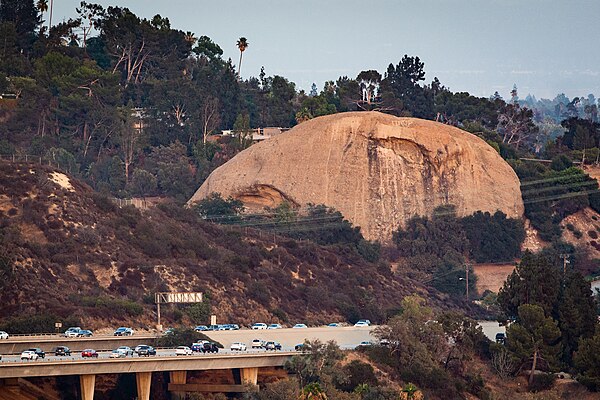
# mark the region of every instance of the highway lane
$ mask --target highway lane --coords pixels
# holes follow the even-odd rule
[[[341,348],[354,348],[362,342],[375,340],[371,334],[372,327],[319,327],[315,328],[287,328],[271,330],[254,330],[246,329],[231,331],[217,331],[203,332],[213,340],[220,342],[227,350],[233,342],[244,342],[250,350],[252,340],[257,339],[267,341],[276,341],[281,343],[283,349],[293,350],[295,345],[303,343],[305,339],[312,340],[317,339],[325,342],[333,339]],[[5,344],[4,348],[8,349],[3,352],[3,361],[19,359],[20,352],[28,348],[39,347],[46,351],[48,360],[56,346],[65,345],[71,348],[74,357],[85,348],[91,348],[99,351],[100,357],[107,356],[111,353],[101,350],[111,350],[123,345],[134,347],[140,344],[154,344],[155,335],[136,335],[124,338],[105,335],[100,335],[89,338],[64,338],[59,337],[51,338],[46,337],[40,338],[26,338],[21,337],[13,339],[3,340],[0,345]],[[178,345],[191,346],[191,343],[182,343]]]
[[[55,362],[59,361],[64,362],[80,361],[85,360],[95,361],[97,358],[86,358],[82,357],[80,352],[74,353],[70,356],[55,356],[47,353],[45,359],[31,360],[21,360],[19,355],[11,355],[3,356],[0,365],[0,369],[3,364],[13,364],[18,363],[27,364],[34,363]],[[157,356],[141,357],[136,355],[124,357],[118,359],[137,359],[175,357],[207,357],[211,355],[215,355],[215,353],[199,353],[195,352],[191,355],[182,356],[184,355],[177,356],[174,349],[170,348],[168,349],[157,349]],[[249,349],[246,351],[232,351],[228,349],[220,349],[218,354],[248,354],[275,353],[272,351],[267,351],[263,349]],[[98,360],[109,360],[110,352],[98,352]],[[282,351],[294,351],[294,348],[282,348]]]

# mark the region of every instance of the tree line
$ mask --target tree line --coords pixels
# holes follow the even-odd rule
[[[552,101],[559,110],[551,131],[543,124],[549,111],[539,112],[537,105],[545,101],[519,100],[515,89],[507,102],[497,93],[490,98],[479,98],[464,92],[453,92],[436,78],[426,84],[424,62],[417,56],[404,55],[397,64],[391,63],[383,73],[373,70],[361,71],[355,78],[345,76],[326,82],[321,91],[314,85],[307,94],[283,76],[268,76],[263,66],[257,77],[241,80],[239,74],[244,52],[252,49],[244,36],[235,44],[241,52],[237,72],[232,59],[224,60],[222,48],[208,37],[173,28],[168,18],[158,15],[150,19],[140,18],[127,8],[82,2],[76,9],[77,17],[54,24],[44,22],[48,9],[46,1],[6,0],[0,6],[0,35],[4,42],[0,59],[0,106],[0,154],[20,153],[46,156],[59,162],[100,191],[121,197],[165,195],[185,201],[214,169],[252,143],[244,133],[252,128],[270,126],[289,127],[313,117],[347,111],[376,110],[397,115],[432,119],[462,127],[483,137],[506,157],[516,157],[516,152],[538,152],[559,134],[568,133],[551,148],[556,152],[587,150],[591,160],[590,146],[597,148],[598,134],[595,118],[595,97],[570,100],[563,95]],[[209,137],[222,129],[233,129],[241,135],[214,142]],[[575,119],[563,127],[557,124],[566,117]],[[181,181],[173,185],[172,177]]]

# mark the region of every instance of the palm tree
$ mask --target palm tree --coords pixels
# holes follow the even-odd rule
[[[45,12],[48,11],[48,1],[46,0],[38,0],[36,6],[41,13],[42,13],[42,17]]]
[[[197,38],[196,38],[194,33],[189,31],[187,31],[184,36],[184,40],[189,43],[192,48],[197,41]]]
[[[240,38],[237,42],[237,46],[240,51],[240,58],[238,70],[238,76],[241,77],[241,73],[242,57],[244,51],[245,51],[249,44],[246,38],[244,37],[240,37]]]
[[[303,388],[301,393],[300,400],[327,400],[327,396],[323,390],[318,383],[310,383]]]

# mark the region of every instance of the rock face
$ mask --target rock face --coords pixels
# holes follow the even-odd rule
[[[400,118],[376,112],[350,112],[316,118],[298,125],[288,132],[250,147],[213,172],[190,200],[189,205],[215,192],[239,199],[250,209],[276,206],[284,200],[300,207],[308,203],[328,205],[338,210],[355,225],[360,226],[365,238],[389,241],[393,232],[413,215],[430,215],[438,205],[454,204],[459,215],[468,215],[478,210],[493,212],[499,209],[511,217],[522,217],[523,208],[518,177],[494,149],[478,137],[457,128],[430,121],[411,118]]]

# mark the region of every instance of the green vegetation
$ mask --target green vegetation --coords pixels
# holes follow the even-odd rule
[[[520,254],[520,246],[526,235],[521,220],[508,218],[501,211],[493,214],[478,212],[470,216],[457,218],[454,206],[443,206],[435,209],[432,217],[414,217],[409,220],[404,228],[394,232],[394,239],[397,249],[398,255],[404,258],[404,263],[412,269],[431,275],[430,282],[437,289],[450,294],[461,295],[465,293],[465,282],[461,281],[465,276],[467,258],[479,262],[511,261]],[[469,268],[469,290],[475,292],[476,277]]]
[[[577,357],[583,359],[579,347],[583,342],[588,347],[598,325],[597,320],[595,299],[591,296],[590,284],[577,272],[570,270],[563,272],[556,260],[545,254],[534,254],[526,252],[514,272],[509,277],[498,295],[498,303],[506,315],[516,317],[516,322],[507,329],[507,348],[517,362],[517,366],[525,366],[531,370],[530,385],[534,385],[533,370],[537,368],[552,372],[565,368],[572,368],[577,365]],[[584,360],[579,371],[588,370]],[[543,361],[543,365],[538,364],[538,358]]]
[[[265,208],[264,213],[248,214],[243,214],[243,204],[238,200],[232,198],[224,199],[217,193],[213,193],[196,204],[194,208],[203,219],[222,224],[256,228],[301,241],[306,240],[325,246],[345,246],[358,253],[366,260],[372,262],[378,262],[380,255],[380,243],[365,240],[360,231],[360,227],[355,227],[338,211],[328,206],[308,204],[305,210],[301,210],[287,202],[283,202],[275,208]]]
[[[9,318],[4,320],[0,323],[0,330],[8,332],[12,334],[46,333],[56,333],[55,323],[60,321],[63,325],[63,327],[74,326],[80,326],[80,321],[78,317],[70,316],[60,316],[53,314],[32,314],[22,316]]]

